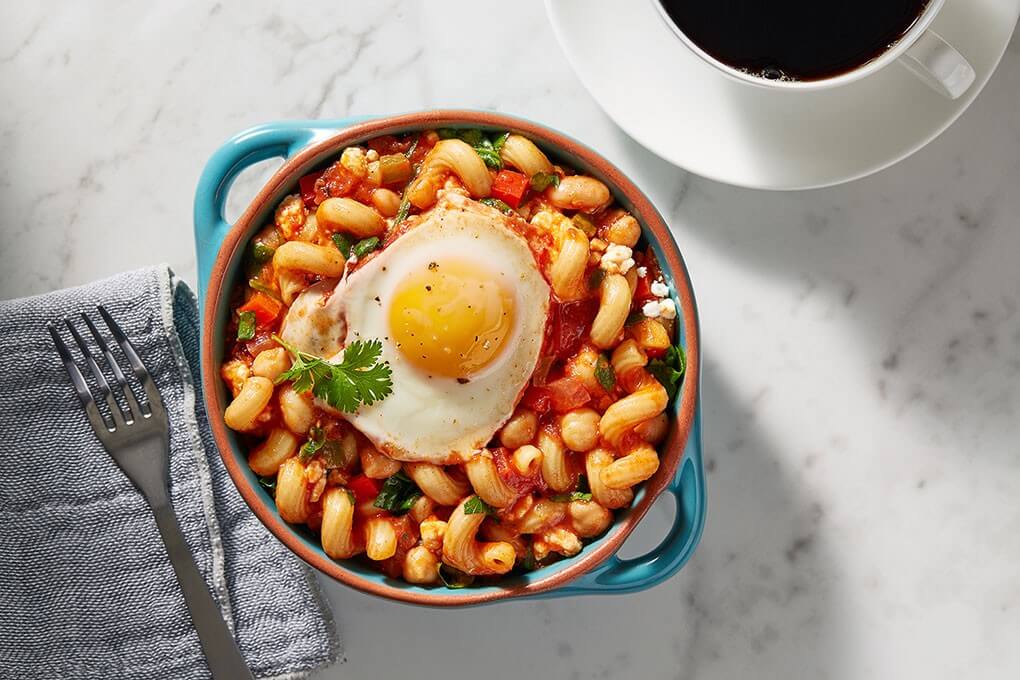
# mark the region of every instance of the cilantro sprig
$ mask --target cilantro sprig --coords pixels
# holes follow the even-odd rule
[[[315,456],[324,446],[326,442],[325,432],[319,426],[314,426],[308,431],[309,439],[303,444],[299,450],[299,458],[305,463]]]
[[[656,378],[665,388],[670,402],[676,395],[682,382],[686,367],[686,355],[681,347],[672,344],[667,350],[662,359],[656,359],[649,362],[646,368],[648,372]]]
[[[495,515],[495,510],[479,497],[476,495],[468,499],[464,504],[464,511],[465,515],[478,514]]]
[[[387,478],[373,504],[374,506],[398,515],[406,513],[423,494],[414,482],[402,470]]]
[[[294,390],[298,392],[310,392],[333,407],[346,413],[353,413],[361,404],[370,405],[387,397],[392,391],[391,369],[387,361],[379,361],[382,351],[382,343],[378,340],[351,342],[345,349],[342,360],[337,364],[301,351],[274,335],[274,339],[290,353],[293,359],[292,366],[275,380],[276,384],[292,380]]]
[[[594,375],[601,386],[608,392],[612,392],[616,383],[616,375],[612,365],[603,353],[598,356],[594,370]]]

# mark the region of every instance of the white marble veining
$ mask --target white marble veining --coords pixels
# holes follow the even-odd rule
[[[971,110],[935,143],[898,166],[851,185],[806,193],[777,194],[741,190],[700,179],[659,161],[614,127],[580,86],[555,43],[540,3],[389,2],[56,3],[6,3],[0,29],[0,298],[40,292],[163,260],[194,283],[191,205],[194,185],[207,157],[229,134],[266,120],[385,113],[443,105],[496,109],[543,121],[587,142],[627,170],[667,216],[689,264],[699,298],[705,345],[704,391],[710,510],[704,541],[691,563],[671,582],[637,595],[504,604],[466,611],[423,610],[383,601],[326,583],[347,643],[345,662],[317,676],[321,678],[895,678],[1020,678],[1020,90],[1020,41],[1015,38],[999,70]],[[640,539],[652,543],[669,510],[654,511]],[[254,172],[231,202],[240,207],[257,179]]]

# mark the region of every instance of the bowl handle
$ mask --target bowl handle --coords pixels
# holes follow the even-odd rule
[[[199,300],[203,301],[207,282],[219,248],[232,225],[225,219],[224,208],[231,185],[243,170],[261,161],[276,157],[288,159],[312,142],[320,141],[353,124],[370,117],[363,116],[335,120],[284,121],[268,123],[242,131],[231,138],[212,155],[204,168],[196,189],[194,208],[194,222],[198,268]]]
[[[658,584],[676,573],[690,557],[698,543],[704,526],[706,502],[701,451],[701,410],[699,402],[682,461],[677,473],[665,490],[674,496],[676,503],[676,514],[669,532],[659,545],[645,554],[635,558],[623,559],[613,555],[602,564],[573,582],[546,594],[550,596],[591,594],[624,593],[642,590]]]

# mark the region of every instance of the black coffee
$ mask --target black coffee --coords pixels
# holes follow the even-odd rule
[[[769,79],[818,80],[851,71],[880,55],[905,34],[923,12],[929,0],[659,0],[679,29],[703,50],[716,59],[734,68]]]

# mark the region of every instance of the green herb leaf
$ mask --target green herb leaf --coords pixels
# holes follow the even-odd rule
[[[369,253],[380,247],[380,238],[373,236],[357,242],[353,247],[352,251],[353,255],[360,259]]]
[[[505,202],[499,199],[489,197],[481,199],[479,202],[488,206],[496,209],[505,214],[510,215],[515,211]]]
[[[492,142],[493,146],[497,153],[501,151],[506,142],[508,138],[510,133],[507,131],[496,137]]]
[[[357,504],[356,503],[356,497],[352,490],[347,489],[346,492],[349,500],[352,506]]]
[[[464,505],[464,513],[468,515],[475,514],[480,514],[495,515],[495,510],[479,497],[476,495],[468,498]]]
[[[397,515],[406,513],[422,495],[415,483],[401,470],[387,479],[375,500],[373,505]]]
[[[602,387],[608,392],[612,392],[616,383],[616,376],[613,367],[604,355],[600,354],[596,362],[594,373],[597,380]]]
[[[255,262],[261,265],[271,260],[275,253],[275,248],[269,246],[261,243],[255,242],[252,248],[252,256]]]
[[[322,449],[326,442],[324,430],[314,425],[309,431],[309,438],[302,446],[299,451],[299,459],[306,462]]]
[[[238,316],[237,340],[249,340],[254,339],[256,327],[256,314],[252,311],[241,311]]]
[[[447,588],[452,589],[461,589],[473,584],[474,577],[446,564],[441,562],[438,568],[438,574],[440,579]]]
[[[331,238],[336,247],[346,259],[350,258],[353,242],[348,234],[337,232],[332,235]]]
[[[650,361],[646,368],[666,389],[669,401],[676,396],[686,370],[686,357],[683,349],[678,346],[674,345],[668,348],[663,358]]]
[[[597,267],[591,271],[588,281],[588,286],[590,290],[595,290],[600,287],[605,277],[605,271],[601,267]]]
[[[556,494],[550,497],[551,500],[558,502],[563,502],[580,501],[587,502],[592,500],[592,494],[588,492],[575,491],[570,493],[566,493]]]
[[[259,485],[269,491],[271,495],[275,495],[275,491],[277,482],[277,478],[275,476],[271,477],[265,476],[258,476],[258,481]]]
[[[293,356],[292,366],[278,377],[275,382],[292,381],[294,390],[298,392],[311,392],[314,396],[322,399],[334,408],[351,414],[362,404],[369,405],[387,397],[392,391],[391,369],[388,363],[379,361],[382,351],[382,343],[378,340],[358,340],[351,343],[345,348],[342,360],[337,364],[300,351],[274,335],[274,339]]]
[[[554,173],[536,172],[531,178],[530,183],[531,188],[537,192],[544,192],[549,186],[558,187],[560,183],[560,177]]]
[[[500,151],[509,135],[508,131],[491,138],[478,129],[459,129],[443,128],[436,131],[441,139],[448,139],[457,138],[472,146],[488,167],[495,169],[502,169],[503,165],[500,155]]]

